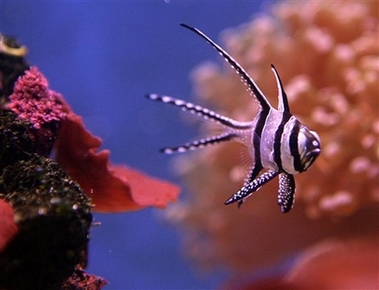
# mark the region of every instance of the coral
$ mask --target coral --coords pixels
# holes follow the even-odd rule
[[[322,151],[318,159],[308,171],[297,176],[296,207],[287,217],[277,213],[275,181],[267,185],[245,202],[241,209],[223,206],[224,201],[242,186],[247,167],[241,160],[242,145],[233,143],[217,146],[197,152],[189,156],[180,156],[175,161],[175,169],[185,180],[191,194],[187,201],[174,206],[167,217],[186,228],[185,241],[188,254],[203,266],[214,267],[222,265],[232,269],[235,275],[255,269],[272,266],[318,242],[331,237],[341,240],[360,235],[364,239],[369,235],[379,236],[378,206],[379,196],[379,137],[378,86],[379,76],[378,1],[336,1],[332,3],[319,1],[290,1],[272,5],[272,15],[262,15],[236,29],[228,29],[223,35],[224,47],[248,72],[270,100],[276,100],[277,90],[270,68],[270,63],[274,63],[282,78],[293,114],[308,127],[320,134]],[[192,74],[195,90],[200,97],[200,102],[212,107],[217,111],[238,120],[252,120],[251,100],[232,69],[209,64],[200,65]],[[354,255],[355,263],[362,263]]]
[[[329,240],[316,244],[296,258],[290,267],[289,271],[283,275],[278,274],[274,275],[268,279],[253,279],[249,282],[247,278],[242,284],[240,280],[233,280],[223,285],[222,289],[244,289],[248,290],[273,289],[377,289],[379,285],[377,272],[379,260],[377,259],[379,252],[378,246],[376,237],[369,239],[353,239],[342,242],[335,240]]]
[[[345,241],[328,240],[315,245],[303,253],[297,260],[290,271],[284,279],[290,283],[296,285],[298,289],[303,289],[310,286],[315,289],[325,289],[329,288],[340,289],[374,289],[378,287],[378,267],[379,262],[377,258],[379,253],[377,237],[366,239],[352,239]]]
[[[61,96],[48,88],[48,83],[46,79],[36,67],[32,67],[26,71],[24,75],[19,78],[16,83],[12,94],[9,98],[11,103],[7,104],[9,108],[18,114],[18,116],[22,119],[28,120],[36,129],[40,129],[43,124],[61,121],[66,115],[66,113],[63,109],[62,103],[60,100]]]
[[[84,272],[79,266],[74,272],[72,276],[62,285],[60,289],[63,290],[98,290],[100,289],[108,283],[103,279],[103,278],[88,274]]]
[[[58,131],[61,120],[65,118],[67,113],[64,111],[63,100],[59,94],[49,89],[47,80],[39,70],[35,67],[31,67],[30,69],[25,71],[24,75],[20,76],[17,80],[15,84],[13,93],[9,97],[10,102],[6,106],[17,114],[19,118],[20,118],[31,123],[33,127],[38,146],[38,153],[45,156],[49,156]]]
[[[6,201],[12,206],[14,213],[14,219],[17,223],[18,233],[6,246],[0,254],[0,286],[11,289],[24,289],[28,287],[35,289],[49,289],[60,284],[70,276],[77,264],[86,265],[89,228],[92,220],[90,201],[77,184],[69,178],[56,162],[39,155],[34,155],[30,158],[5,167],[0,178],[0,197]]]
[[[5,110],[0,108],[0,148],[2,148],[0,152],[0,174],[4,167],[15,163],[21,160],[29,159],[30,155],[36,152],[37,145],[35,140],[33,137],[33,133],[31,129],[31,124],[25,121],[19,119],[15,113],[11,111]]]

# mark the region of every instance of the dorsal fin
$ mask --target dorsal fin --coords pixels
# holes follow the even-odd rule
[[[271,68],[275,76],[277,84],[278,90],[278,110],[283,112],[287,112],[290,113],[290,110],[288,101],[287,96],[284,90],[283,85],[280,78],[278,73],[274,65],[272,64],[271,63]]]
[[[261,91],[254,81],[242,67],[239,63],[218,45],[207,36],[203,32],[198,29],[183,23],[180,25],[194,32],[206,40],[213,48],[219,52],[219,53],[231,66],[240,76],[244,83],[247,87],[250,94],[255,96],[263,109],[270,109],[271,106],[267,99]]]
[[[168,96],[156,94],[148,94],[147,97],[148,98],[155,101],[159,101],[166,104],[170,104],[192,113],[200,116],[204,118],[218,123],[226,127],[235,129],[240,130],[246,130],[251,129],[251,122],[243,122],[237,121],[227,117],[221,115],[213,111],[195,104],[178,99]]]

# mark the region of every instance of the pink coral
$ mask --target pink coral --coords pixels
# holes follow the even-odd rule
[[[61,98],[59,94],[49,89],[47,80],[39,70],[35,67],[31,67],[29,70],[25,71],[25,74],[19,78],[15,84],[13,93],[9,98],[10,102],[8,105],[9,108],[19,115],[20,118],[27,120],[33,124],[35,129],[40,129],[43,124],[61,120],[66,116],[66,112],[64,112],[62,104],[60,100]]]
[[[71,277],[64,282],[60,289],[63,290],[99,290],[103,288],[104,286],[108,284],[108,282],[104,279],[100,277],[91,274],[87,274],[84,270],[79,267],[77,267]]]

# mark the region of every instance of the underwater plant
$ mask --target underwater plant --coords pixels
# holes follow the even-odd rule
[[[92,221],[92,211],[107,212],[121,212],[141,209],[148,206],[166,207],[167,203],[175,201],[180,189],[171,183],[150,177],[138,171],[122,165],[114,165],[109,162],[109,151],[105,150],[98,152],[102,140],[86,130],[81,118],[74,113],[60,94],[50,89],[47,80],[37,67],[29,65],[25,60],[26,48],[22,46],[13,38],[0,34],[0,96],[1,100],[0,115],[0,289],[101,289],[107,282],[102,278],[88,274],[84,270],[87,264],[89,233]],[[53,149],[55,153],[55,159],[50,158]]]
[[[379,24],[378,3],[374,1],[335,1],[331,2],[313,1],[294,2],[290,1],[272,5],[270,14],[261,15],[235,29],[228,29],[222,35],[223,45],[254,79],[270,100],[278,94],[268,67],[273,62],[280,73],[291,107],[291,112],[321,136],[323,152],[311,168],[297,178],[296,207],[286,216],[278,214],[274,205],[277,189],[270,183],[254,194],[254,200],[245,203],[240,209],[220,206],[231,193],[237,191],[243,183],[247,166],[239,158],[244,146],[234,143],[227,143],[194,152],[189,156],[179,156],[174,159],[174,170],[185,180],[189,193],[188,199],[175,205],[168,211],[168,220],[175,220],[183,230],[185,249],[189,256],[196,261],[199,267],[216,269],[220,267],[228,268],[233,278],[226,288],[257,289],[279,287],[345,288],[349,285],[376,288],[378,279],[379,195],[379,51],[378,30]],[[236,74],[228,67],[219,67],[211,62],[196,67],[192,75],[195,92],[199,98],[196,102],[233,119],[244,121],[251,120],[250,99]],[[331,264],[327,254],[336,250],[335,258],[345,261],[338,265]],[[270,275],[275,278],[262,284],[257,284],[261,277]],[[204,126],[204,135],[213,134],[214,127]],[[344,271],[351,274],[344,282],[339,277]],[[330,265],[329,271],[316,272]],[[361,259],[357,250],[364,247]]]

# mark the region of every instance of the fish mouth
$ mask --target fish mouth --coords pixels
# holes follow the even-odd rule
[[[314,148],[314,149],[308,152],[307,153],[304,157],[305,160],[308,160],[305,163],[304,170],[307,170],[313,163],[319,155],[321,153],[321,149],[319,148]]]
[[[320,154],[321,150],[320,148],[314,148],[314,149],[307,153],[306,155],[307,157],[310,156],[308,157],[316,156],[316,157]]]

